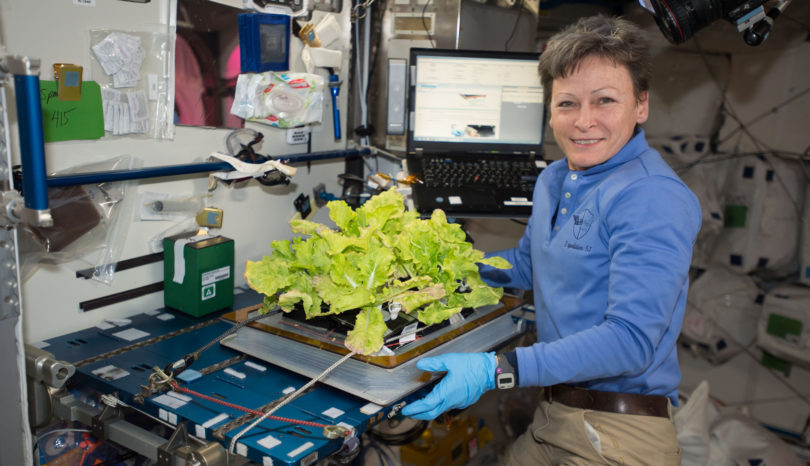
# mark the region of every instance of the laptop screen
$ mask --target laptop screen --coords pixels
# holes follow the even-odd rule
[[[408,136],[408,152],[531,153],[542,154],[544,118],[543,92],[537,67],[539,54],[529,53],[427,49],[413,48],[410,54],[410,75],[409,96],[410,116]]]

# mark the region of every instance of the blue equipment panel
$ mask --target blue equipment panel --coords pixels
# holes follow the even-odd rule
[[[218,319],[219,314],[197,318],[166,308],[111,322],[119,324],[111,328],[95,327],[47,340],[44,349],[54,354],[56,358],[79,365],[70,383],[105,393],[117,392],[120,400],[173,425],[186,421],[190,434],[206,439],[218,441],[228,450],[232,439],[257,417],[224,433],[224,439],[215,438],[213,434],[217,428],[246,414],[240,410],[184,393],[166,392],[147,398],[142,405],[135,398],[141,391],[141,385],[147,385],[154,366],[162,368],[197,350],[231,328],[233,324]],[[310,379],[216,344],[201,354],[190,368],[199,371],[240,356],[235,363],[212,371],[181,386],[223,401],[256,410],[305,385]],[[237,452],[260,464],[268,457],[274,464],[305,465],[332,454],[342,446],[343,439],[326,439],[320,427],[295,424],[268,418],[238,439]],[[340,424],[355,429],[358,436],[383,418],[392,408],[373,405],[365,400],[324,385],[316,386],[277,411],[272,415],[328,425]],[[247,291],[235,295],[234,308],[238,309],[261,303],[261,296]],[[194,326],[199,327],[156,342],[150,340]],[[101,358],[112,350],[118,353]],[[139,344],[136,348],[121,350]]]

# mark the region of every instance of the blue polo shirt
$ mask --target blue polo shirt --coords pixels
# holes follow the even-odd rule
[[[501,256],[513,264],[513,268],[505,271],[485,267],[481,269],[483,279],[492,285],[534,290],[538,342],[532,346],[517,348],[517,353],[520,386],[547,386],[564,383],[605,391],[669,396],[675,405],[681,376],[677,358],[676,343],[684,315],[692,250],[701,222],[701,212],[697,198],[646,141],[643,130],[639,130],[620,152],[604,163],[583,171],[570,171],[565,159],[553,162],[540,175],[533,194],[533,211],[524,234],[516,248],[489,254]]]

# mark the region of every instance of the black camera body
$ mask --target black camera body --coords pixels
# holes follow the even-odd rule
[[[743,38],[748,45],[758,45],[767,38],[771,28],[773,20],[790,1],[780,0],[777,5],[765,11],[766,0],[651,0],[650,2],[654,10],[656,22],[667,39],[674,44],[679,44],[688,40],[699,30],[720,19],[726,20],[737,26],[738,31],[743,32]]]

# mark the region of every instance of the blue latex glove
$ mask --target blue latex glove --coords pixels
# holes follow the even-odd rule
[[[489,353],[450,353],[435,357],[423,358],[416,363],[418,368],[427,371],[448,371],[444,377],[429,394],[422,399],[406,405],[401,411],[403,415],[422,420],[432,420],[447,410],[464,408],[476,402],[483,393],[495,387],[495,373],[497,362],[493,352]]]

